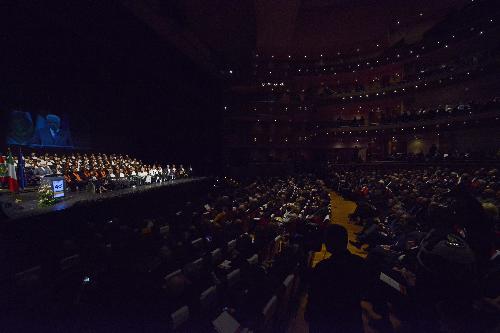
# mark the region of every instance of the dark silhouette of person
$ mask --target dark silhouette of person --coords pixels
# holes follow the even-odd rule
[[[362,314],[360,302],[368,286],[372,280],[364,259],[349,252],[347,248],[348,238],[347,230],[340,225],[332,224],[325,229],[325,243],[327,251],[331,253],[331,258],[321,260],[313,270],[310,281],[308,301],[305,317],[309,324],[310,333],[323,332],[340,332],[344,333],[363,332]]]

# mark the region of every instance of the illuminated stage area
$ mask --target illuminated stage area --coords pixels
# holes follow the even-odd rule
[[[177,190],[181,187],[188,185],[198,184],[207,179],[202,177],[197,178],[181,179],[166,182],[121,189],[103,193],[79,192],[70,192],[66,193],[65,197],[52,206],[48,207],[39,207],[38,202],[38,195],[37,191],[14,194],[7,192],[0,194],[0,203],[3,213],[10,219],[21,219],[49,213],[62,211],[71,208],[75,206],[80,207],[85,206],[92,210],[93,203],[101,204],[109,200],[124,199],[136,199],[144,195],[152,193],[158,194],[159,192],[164,193],[167,191]]]

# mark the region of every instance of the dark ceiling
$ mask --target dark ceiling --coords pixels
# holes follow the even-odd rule
[[[377,44],[383,47],[395,42],[397,38],[416,30],[424,32],[452,11],[460,8],[471,0],[421,0],[417,1],[395,0],[215,0],[180,0],[164,2],[157,0],[124,0],[125,5],[160,33],[166,35],[170,34],[159,28],[163,23],[168,22],[168,26],[189,39],[196,49],[191,50],[193,57],[203,54],[206,62],[212,64],[219,70],[248,63],[255,52],[267,56],[274,55],[278,56],[291,55],[296,56],[341,53],[355,53],[359,47],[360,52],[369,52],[375,49]]]

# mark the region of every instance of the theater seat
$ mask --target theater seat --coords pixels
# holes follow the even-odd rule
[[[170,227],[167,225],[165,226],[160,227],[159,232],[162,236],[163,235],[169,232]]]
[[[79,265],[80,261],[80,256],[77,254],[70,256],[63,258],[60,262],[60,267],[61,271],[66,272],[74,269]]]
[[[23,305],[30,308],[35,307],[45,300],[49,292],[49,288],[42,288],[41,266],[35,266],[29,269],[18,273],[14,275],[15,298],[23,301],[17,305],[25,304]]]
[[[200,311],[203,313],[208,313],[212,311],[215,304],[216,304],[217,300],[217,290],[216,286],[212,286],[202,292],[199,299],[200,303]]]
[[[179,269],[175,271],[171,273],[170,273],[164,277],[164,280],[167,281],[176,276],[182,274],[182,271]]]
[[[183,306],[178,309],[172,313],[170,315],[170,326],[173,331],[177,331],[181,329],[182,326],[186,324],[190,317],[190,312],[188,306]]]
[[[277,307],[278,299],[276,295],[273,295],[265,305],[262,310],[261,315],[262,316],[260,321],[258,324],[259,329],[257,330],[260,332],[272,332],[274,317]]]
[[[254,255],[247,259],[247,261],[250,266],[258,264],[258,254],[254,254]]]
[[[204,242],[203,238],[197,238],[191,242],[191,246],[193,253],[197,256],[202,256],[206,253],[205,250]]]
[[[226,275],[227,284],[228,288],[230,288],[234,286],[239,280],[241,276],[240,271],[240,269],[236,269]]]
[[[199,278],[203,267],[203,260],[204,259],[200,258],[196,260],[185,265],[183,269],[184,274],[191,279],[195,280]]]
[[[15,284],[17,287],[24,288],[29,288],[36,287],[40,283],[41,277],[41,267],[39,266],[35,266],[31,268],[21,272],[15,274],[14,279]]]
[[[236,249],[237,241],[235,238],[227,243],[226,252],[229,259],[232,255],[235,249]]]
[[[294,285],[295,274],[289,274],[284,280],[281,286],[282,290],[280,294],[279,301],[278,311],[277,316],[280,320],[286,320],[287,314],[288,313],[291,296]]]
[[[223,259],[222,254],[222,252],[220,248],[217,248],[211,252],[211,261],[212,265],[216,266],[217,265],[221,263]]]

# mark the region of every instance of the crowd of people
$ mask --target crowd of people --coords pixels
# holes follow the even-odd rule
[[[109,318],[120,318],[111,325],[147,328],[152,331],[164,329],[202,331],[211,329],[211,321],[222,313],[228,313],[244,327],[259,331],[284,331],[299,302],[299,290],[310,289],[306,317],[312,331],[329,331],[333,328],[362,330],[361,311],[369,312],[368,325],[382,331],[392,331],[396,317],[399,331],[412,332],[493,332],[499,310],[500,245],[499,233],[500,180],[498,170],[493,168],[443,167],[413,168],[332,166],[321,176],[301,175],[234,180],[225,177],[212,179],[204,191],[171,197],[159,206],[149,203],[148,209],[124,208],[123,212],[105,209],[99,219],[90,211],[76,219],[74,226],[50,235],[50,249],[33,256],[32,260],[43,254],[36,267],[14,275],[19,278],[28,273],[31,284],[35,270],[41,289],[46,281],[54,281],[46,300],[37,300],[38,309],[32,323],[42,323],[48,317],[62,325],[74,325],[105,331]],[[351,223],[363,226],[352,245],[367,251],[366,261],[347,252],[347,233],[341,226],[330,224],[330,198],[330,189],[357,203],[357,208],[350,216]],[[312,254],[320,249],[324,241],[332,256],[310,271]],[[0,304],[8,309],[13,303],[8,300],[26,295],[12,287],[10,297]],[[371,306],[371,310],[361,307],[360,299]],[[63,313],[66,322],[60,323]]]
[[[114,189],[114,188],[163,182],[180,178],[186,178],[192,176],[193,172],[192,167],[185,168],[182,164],[178,166],[174,164],[163,166],[158,163],[152,164],[146,164],[136,158],[132,158],[127,155],[92,153],[78,153],[64,154],[50,153],[38,154],[34,152],[25,157],[25,175],[28,186],[36,186],[40,183],[40,179],[46,176],[55,175],[64,176],[68,188],[72,190],[85,190],[90,184],[96,191],[101,192]]]
[[[452,83],[469,80],[478,73],[496,69],[494,56],[483,54],[474,54],[449,63],[444,65],[430,66],[408,71],[402,70],[396,73],[388,74],[376,78],[368,77],[363,78],[366,82],[353,78],[351,82],[315,82],[302,84],[290,82],[285,86],[272,87],[270,91],[262,90],[258,98],[270,98],[285,104],[299,102],[299,103],[316,102],[335,99],[352,101],[358,98],[368,99],[387,95],[407,93],[416,89],[436,87],[441,87],[446,83]],[[309,74],[305,70],[298,73]],[[260,86],[267,87],[264,81]]]
[[[428,120],[439,118],[474,115],[485,112],[498,110],[500,103],[500,99],[496,97],[486,103],[482,104],[472,101],[465,103],[460,103],[456,105],[439,105],[435,107],[422,107],[415,109],[407,110],[396,115],[392,115],[387,113],[382,113],[380,121],[381,124],[386,124],[417,121]]]
[[[415,331],[447,331],[470,332],[490,331],[495,327],[499,309],[500,291],[498,282],[500,277],[500,228],[498,208],[500,204],[500,181],[498,170],[494,168],[447,168],[435,167],[402,169],[389,167],[367,168],[336,168],[330,170],[329,185],[344,196],[357,202],[357,208],[350,217],[353,223],[363,226],[362,230],[351,244],[368,251],[367,264],[376,266],[399,283],[399,291],[406,296],[396,298],[387,293],[380,299],[390,300],[403,323],[413,326]],[[383,314],[384,302],[378,304],[375,296],[375,305]]]
[[[178,194],[144,210],[135,203],[134,208],[103,212],[109,218],[84,217],[93,214],[91,210],[86,210],[71,227],[60,225],[66,232],[59,231],[50,235],[51,250],[39,251],[30,260],[44,254],[38,265],[40,285],[59,283],[51,289],[48,299],[36,301],[37,309],[30,321],[39,328],[48,322],[58,322],[59,327],[85,327],[97,332],[119,327],[148,329],[154,331],[183,328],[188,331],[207,331],[211,329],[211,322],[219,313],[228,312],[243,326],[256,330],[282,325],[280,331],[288,324],[288,310],[294,300],[292,290],[298,291],[299,279],[308,265],[308,252],[321,246],[321,236],[318,231],[329,219],[329,196],[321,181],[312,176],[297,176],[240,181],[220,178],[209,184],[209,189],[186,196]],[[21,302],[11,302],[7,296],[0,303],[8,307]],[[17,298],[23,295],[18,289],[12,288],[13,297]],[[23,321],[12,319],[9,324],[23,326]],[[68,274],[68,261],[73,264],[72,275]],[[32,269],[25,274],[34,275]],[[60,278],[63,272],[68,278]]]
[[[394,124],[439,119],[445,119],[450,117],[467,116],[471,116],[487,112],[498,111],[500,106],[500,98],[496,97],[484,103],[480,103],[475,101],[463,102],[453,105],[449,104],[430,107],[407,108],[403,111],[399,108],[394,110],[388,109],[380,109],[370,111],[365,119],[363,115],[354,116],[350,119],[340,116],[332,123],[323,126],[327,128],[332,125],[334,128],[347,127],[357,127]]]

